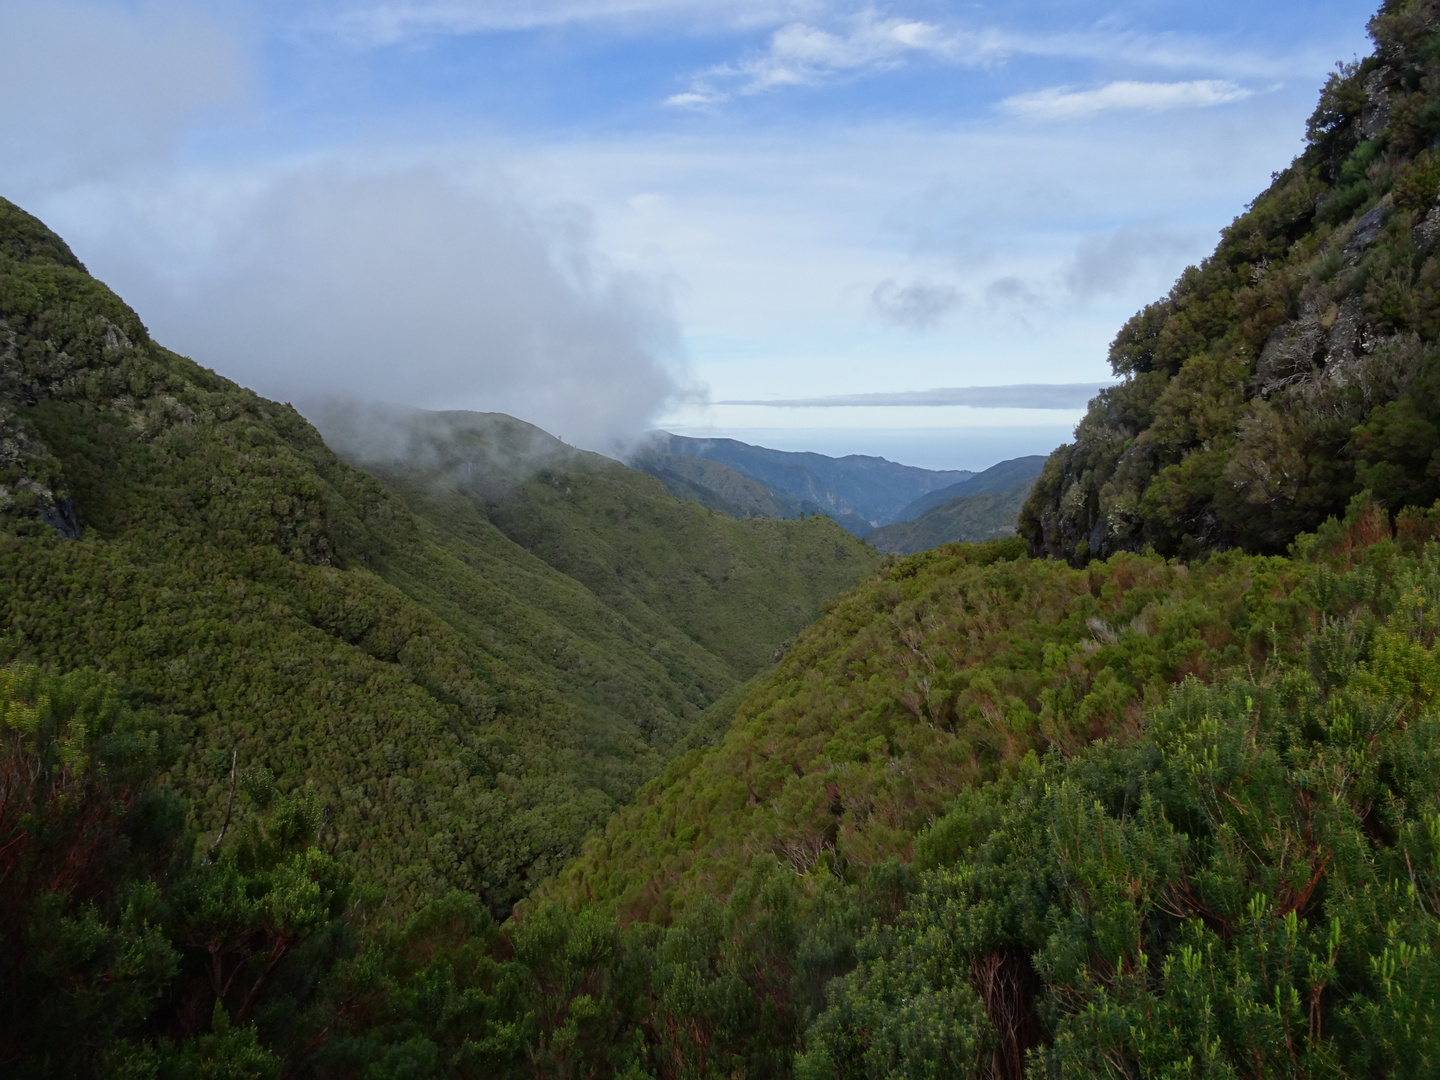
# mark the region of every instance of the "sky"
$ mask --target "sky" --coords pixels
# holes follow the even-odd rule
[[[1293,159],[1327,71],[1370,50],[1364,27],[1376,0],[1004,2],[765,0],[0,0],[0,194],[41,217],[142,316],[157,340],[264,394],[305,406],[340,396],[421,407],[509,411],[577,445],[617,454],[649,428],[835,454],[870,453],[930,468],[976,468],[1066,442],[1089,394],[1110,380],[1106,348],[1123,322],[1212,249],[1221,230]]]

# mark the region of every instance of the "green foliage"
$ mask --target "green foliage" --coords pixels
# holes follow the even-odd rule
[[[116,675],[178,732],[172,777],[205,832],[220,830],[233,759],[243,771],[268,770],[281,797],[308,791],[328,817],[328,828],[399,915],[454,887],[476,892],[499,914],[555,869],[673,754],[717,699],[752,675],[836,593],[874,568],[879,557],[826,522],[736,522],[669,498],[653,479],[601,460],[527,482],[513,500],[492,507],[472,491],[412,472],[393,478],[400,496],[334,456],[293,408],[265,401],[155,344],[133,312],[82,268],[38,221],[0,200],[0,423],[8,448],[0,472],[0,654],[68,669],[91,667]]]
[[[1123,328],[1111,349],[1112,368],[1126,380],[1093,400],[1072,444],[1056,450],[1020,515],[1019,528],[1035,552],[1075,562],[1150,546],[1163,554],[1189,556],[1234,546],[1276,554],[1369,488],[1391,508],[1430,505],[1439,490],[1432,462],[1440,396],[1439,225],[1433,215],[1439,174],[1430,148],[1440,107],[1440,50],[1431,31],[1440,10],[1432,0],[1387,4],[1371,23],[1377,55],[1332,73],[1309,125],[1307,149],[1224,232],[1213,255],[1184,273],[1165,300],[1148,306]]]
[[[179,957],[153,925],[160,898],[152,884],[136,884],[137,868],[163,861],[177,833],[175,808],[162,795],[140,790],[161,763],[161,736],[125,705],[107,682],[85,671],[54,679],[30,667],[0,667],[0,937],[0,1059],[38,1070],[57,1060],[88,1062],[121,1029],[148,1014],[177,968]]]
[[[861,966],[828,990],[831,1006],[813,1025],[799,1073],[816,1076],[1020,1075],[1132,1075],[1430,1075],[1436,1066],[1435,1013],[1439,1003],[1440,790],[1436,782],[1438,719],[1393,681],[1373,678],[1363,664],[1327,696],[1306,672],[1272,670],[1262,683],[1182,684],[1132,744],[1098,743],[1071,760],[1031,761],[1012,786],[991,788],[992,824],[982,844],[927,876],[902,919],[863,943]],[[1435,549],[1410,582],[1433,591],[1440,580],[1440,553]]]
[[[34,220],[0,201],[0,582],[5,652],[45,662],[0,668],[0,1062],[27,1075],[170,1077],[1226,1076],[1427,1076],[1435,1073],[1440,992],[1440,577],[1440,317],[1431,160],[1440,59],[1433,2],[1390,0],[1371,24],[1378,57],[1338,71],[1326,88],[1303,156],[1226,233],[1216,254],[1125,327],[1111,352],[1119,375],[1038,480],[1020,528],[1051,560],[1029,559],[1026,539],[948,545],[883,564],[827,521],[739,521],[666,497],[655,480],[572,450],[511,419],[458,414],[415,418],[406,438],[424,453],[388,457],[380,482],[335,458],[303,420],[154,345],[137,319]]]
[[[1084,947],[1109,957],[1114,943],[1140,939],[1153,975],[1199,919],[1229,951],[1211,961],[1235,985],[1239,930],[1205,922],[1213,908],[1239,927],[1257,890],[1266,890],[1281,933],[1287,894],[1302,918],[1331,894],[1344,839],[1316,855],[1315,777],[1356,785],[1326,812],[1360,814],[1385,784],[1402,796],[1396,771],[1434,741],[1427,703],[1440,685],[1440,663],[1431,659],[1434,605],[1440,604],[1440,550],[1430,544],[1440,512],[1407,512],[1392,529],[1382,507],[1358,499],[1348,515],[1302,541],[1293,560],[1227,555],[1189,566],[1126,555],[1079,570],[1020,558],[1016,543],[948,548],[900,562],[835,605],[744,703],[723,743],[677,760],[504,933],[586,920],[585,938],[613,914],[609,951],[591,973],[625,971],[583,1002],[591,1021],[651,1076],[786,1075],[790,1047],[801,1075],[1019,1074],[1033,1050],[1032,1068],[1098,1069],[1068,1012],[1079,970],[1102,971]],[[1359,741],[1378,755],[1362,770],[1323,745],[1344,702]],[[1215,777],[1186,765],[1155,779],[1183,736],[1192,759],[1221,762],[1238,779],[1206,794]],[[1255,1008],[1225,1020],[1228,1039],[1274,998],[1274,985],[1245,983]],[[1327,1033],[1376,996],[1363,985],[1321,1021]],[[1144,1053],[1151,1068],[1201,1030],[1180,1027]],[[566,1066],[600,1075],[621,1066],[592,1052]],[[532,1048],[568,1023],[559,1012],[534,1030]],[[1396,1059],[1424,1048],[1391,1027]],[[1358,827],[1372,846],[1388,835],[1375,818]],[[1434,802],[1431,767],[1410,767]],[[1070,972],[1063,995],[1045,964]],[[1175,916],[1176,895],[1202,905]],[[1392,752],[1374,740],[1382,729],[1394,736]],[[1115,979],[1091,979],[1108,994]]]
[[[669,839],[623,846],[616,826],[556,888],[587,903],[530,902],[501,930],[472,893],[448,892],[401,925],[373,917],[375,898],[325,846],[327,822],[307,790],[282,791],[263,768],[233,769],[224,835],[185,844],[147,808],[164,740],[93,675],[7,671],[7,754],[37,776],[87,769],[65,805],[95,805],[112,775],[125,777],[125,825],[108,833],[96,864],[115,868],[105,903],[52,893],[17,908],[26,938],[54,941],[19,979],[46,1008],[64,1008],[85,1035],[25,1049],[37,1073],[155,1076],[482,1076],[917,1075],[1192,1071],[1423,1075],[1432,1068],[1440,865],[1440,715],[1438,507],[1390,522],[1377,504],[1358,499],[1348,515],[1297,544],[1295,560],[1228,555],[1189,567],[1128,555],[1079,570],[1023,558],[1019,541],[946,548],[898,563],[835,606],[748,698],[724,743],[678,760],[633,812],[643,825],[667,819]],[[764,797],[750,813],[716,813],[729,787]],[[105,996],[88,995],[76,967],[100,973]],[[124,858],[133,836],[153,836],[146,858]],[[61,974],[65,996],[35,982]],[[994,753],[1003,717],[1011,742]]]
[[[350,903],[349,875],[335,858],[312,846],[321,820],[317,806],[303,795],[279,796],[268,809],[241,805],[229,836],[206,843],[198,860],[183,831],[184,805],[155,782],[168,757],[158,717],[126,706],[111,681],[88,670],[57,677],[32,666],[0,668],[0,792],[0,1051],[6,1064],[32,1076],[110,1075],[173,1078],[277,1076],[281,1061],[260,1043],[256,1024],[287,1027],[306,1000],[305,986],[328,966],[318,939],[338,932]]]
[[[956,497],[929,510],[916,519],[884,526],[866,535],[865,541],[885,553],[901,555],[913,554],[948,543],[975,543],[1013,535],[1020,510],[1032,485],[1027,483],[1006,493],[985,493]]]
[[[1214,675],[1296,652],[1306,617],[1292,590],[1311,573],[1309,566],[1229,555],[1189,569],[1151,556],[1122,556],[1083,572],[1052,562],[1018,559],[1021,541],[948,547],[903,560],[848,595],[795,643],[773,676],[743,702],[724,741],[711,752],[686,754],[639,794],[543,894],[610,905],[627,918],[665,919],[707,893],[724,895],[758,853],[774,854],[812,886],[833,878],[853,884],[896,855],[908,860],[915,835],[965,786],[998,776],[1032,749],[1077,750],[1094,737],[1132,729],[1144,708],[1163,702],[1168,686],[1188,674]]]

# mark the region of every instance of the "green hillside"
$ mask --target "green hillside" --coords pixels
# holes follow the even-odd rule
[[[914,519],[880,527],[865,536],[867,543],[884,553],[906,555],[957,542],[982,542],[1014,535],[1019,513],[1028,496],[1031,484],[1027,483],[1008,492],[992,494],[959,495],[930,508]]]
[[[981,494],[1006,495],[1018,488],[1028,489],[1041,472],[1047,459],[1041,455],[1032,455],[1001,462],[954,484],[927,493],[903,508],[895,518],[896,523],[914,520],[930,510],[957,497]]]
[[[842,532],[822,526],[764,520],[739,521],[668,498],[654,480],[611,459],[570,447],[537,428],[504,414],[412,413],[396,433],[404,439],[404,453],[381,461],[322,417],[321,428],[345,457],[369,470],[426,522],[447,532],[447,543],[461,552],[468,522],[479,513],[504,536],[587,589],[597,599],[625,618],[651,653],[676,652],[666,663],[700,671],[720,659],[731,682],[745,679],[776,659],[776,652],[810,622],[827,599],[877,566],[874,554]]]
[[[1072,445],[1050,457],[1013,537],[880,561],[827,520],[739,520],[664,494],[660,482],[568,448],[507,417],[414,413],[346,450],[381,479],[341,462],[301,418],[153,345],[136,319],[32,219],[0,205],[0,353],[6,398],[0,575],[9,652],[26,660],[0,672],[0,1061],[28,1075],[171,1078],[768,1078],[1433,1077],[1440,1065],[1440,494],[1430,488],[1429,217],[1440,183],[1423,148],[1440,125],[1440,1],[1389,0],[1374,24],[1379,52],[1326,87],[1305,154],[1227,233],[1216,256],[1122,332],[1113,356],[1126,381],[1097,399]]]
[[[1440,661],[1431,627],[1440,595],[1440,508],[1389,524],[1381,508],[1357,501],[1350,517],[1302,540],[1292,558],[1227,554],[1190,566],[1151,555],[1119,555],[1081,570],[1019,556],[1021,541],[953,546],[906,559],[848,595],[796,643],[778,670],[745,700],[721,745],[677,759],[526,908],[513,940],[544,919],[611,927],[616,955],[653,974],[607,985],[606,1022],[633,1027],[655,1075],[732,1074],[866,1077],[956,1075],[1091,1075],[1118,1060],[1141,1075],[1185,1060],[1191,1040],[1204,1039],[1214,1076],[1255,1066],[1284,1071],[1288,1024],[1304,1075],[1424,1075],[1437,1058],[1430,1018],[1440,1006],[1440,918],[1428,897],[1440,894],[1440,784],[1434,765]]]
[[[820,509],[795,497],[774,489],[741,474],[723,464],[703,458],[650,451],[642,453],[629,464],[658,478],[673,495],[740,517],[799,518],[804,512],[815,513]]]
[[[1440,508],[1389,522],[1382,508],[1360,501],[1285,558],[1226,554],[1195,566],[1125,553],[1081,570],[1024,557],[1020,541],[950,547],[901,561],[839,602],[746,699],[722,744],[677,758],[564,874],[500,930],[466,892],[439,895],[404,926],[366,924],[371,885],[326,851],[324,813],[310,790],[278,791],[265,775],[247,775],[226,841],[182,842],[183,809],[154,780],[166,746],[181,743],[156,714],[132,711],[101,676],[2,672],[0,710],[17,809],[2,807],[0,966],[19,1006],[0,1011],[0,1048],[35,1074],[182,1076],[937,1076],[1089,1075],[1117,1065],[1137,1076],[1202,1062],[1210,1075],[1425,1076],[1433,1072],[1440,991],[1440,762],[1436,762]]]
[[[1057,562],[1017,559],[1024,542],[1016,539],[984,545],[952,545],[905,559],[851,592],[796,642],[774,673],[746,698],[722,744],[672,762],[542,894],[606,904],[632,918],[665,918],[700,895],[724,894],[759,855],[779,855],[807,875],[820,869],[852,881],[896,856],[908,861],[915,834],[961,790],[995,777],[1026,753],[1052,746],[1074,752],[1093,738],[1134,728],[1146,708],[1162,704],[1170,686],[1188,674],[1215,675],[1264,662],[1278,633],[1293,660],[1306,624],[1306,609],[1290,596],[1310,567],[1231,556],[1192,570],[1153,556],[1130,556],[1080,572]]]
[[[602,459],[529,479],[499,515],[520,544],[491,522],[487,505],[461,489],[428,482],[396,494],[335,456],[293,408],[266,401],[154,343],[135,314],[83,268],[58,238],[13,205],[0,202],[0,354],[5,436],[0,478],[0,599],[4,653],[62,669],[99,668],[180,724],[181,750],[169,774],[206,828],[217,828],[226,804],[233,755],[243,770],[269,770],[283,791],[311,789],[326,810],[329,842],[356,851],[360,866],[401,910],[451,886],[475,892],[500,913],[561,862],[651,775],[715,700],[755,672],[839,590],[868,573],[878,556],[826,520],[738,522],[672,499],[655,480]]]
[[[1331,75],[1307,129],[1306,149],[1225,231],[1214,254],[1182,275],[1170,293],[1134,316],[1113,341],[1109,363],[1123,382],[1097,396],[1077,429],[1074,443],[1054,452],[1022,515],[1020,529],[1035,551],[1077,561],[1149,545],[1164,553],[1194,554],[1230,546],[1281,552],[1291,537],[1342,511],[1351,496],[1366,488],[1387,507],[1428,506],[1440,493],[1440,331],[1436,302],[1440,278],[1440,53],[1436,5],[1426,0],[1388,0],[1370,24],[1377,51]]]

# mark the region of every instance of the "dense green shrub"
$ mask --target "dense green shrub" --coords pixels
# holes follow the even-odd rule
[[[1440,350],[1440,234],[1433,122],[1440,113],[1440,7],[1432,0],[1386,3],[1370,24],[1377,54],[1332,73],[1308,129],[1307,149],[1224,232],[1213,255],[1183,273],[1167,298],[1139,312],[1118,334],[1109,354],[1113,371],[1123,381],[1094,398],[1071,443],[1055,451],[1020,515],[1020,530],[1034,551],[1080,564],[1125,549],[1189,556],[1233,546],[1260,553],[1281,553],[1297,534],[1313,530],[1362,490],[1370,490],[1390,508],[1430,505],[1440,491]]]
[[[878,555],[825,520],[740,522],[670,498],[655,479],[573,450],[541,476],[522,474],[510,496],[493,504],[442,469],[391,469],[396,494],[335,456],[293,408],[267,401],[154,344],[140,320],[35,219],[0,199],[0,620],[0,657],[113,673],[173,723],[179,733],[171,776],[205,829],[219,829],[230,762],[271,771],[282,794],[309,788],[398,918],[452,887],[477,893],[501,917],[683,746],[714,729],[706,709],[755,673],[838,592],[878,565]],[[462,415],[451,435],[462,462],[498,449]]]

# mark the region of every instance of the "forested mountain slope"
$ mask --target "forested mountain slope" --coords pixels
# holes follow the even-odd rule
[[[921,495],[975,475],[965,470],[937,471],[899,464],[880,457],[857,455],[835,458],[816,453],[780,451],[723,438],[700,439],[656,432],[637,457],[643,463],[648,455],[691,457],[722,464],[734,471],[829,515],[858,536],[881,524],[889,522],[909,503]]]
[[[806,513],[820,513],[819,507],[754,480],[721,463],[702,458],[644,450],[630,461],[631,465],[656,477],[677,497],[701,504],[741,518],[760,516],[776,518],[797,518]]]
[[[1019,513],[1046,459],[1037,455],[1004,461],[967,479],[922,496],[903,509],[897,520],[865,535],[865,541],[883,553],[907,555],[956,542],[983,542],[1015,535]]]
[[[560,448],[547,470],[494,492],[471,477],[496,440],[535,441],[533,432],[481,417],[430,417],[417,428],[429,454],[392,456],[384,486],[334,459],[301,420],[165,352],[30,219],[18,218],[5,242],[7,433],[0,574],[15,649],[55,667],[97,665],[117,674],[0,669],[0,868],[0,1056],[36,1075],[654,1078],[1434,1077],[1440,1059],[1440,504],[1392,511],[1382,479],[1414,475],[1409,441],[1364,443],[1370,485],[1306,534],[1276,510],[1257,553],[1185,522],[1152,540],[1183,555],[1118,550],[1101,560],[1037,498],[1031,523],[1071,558],[1035,558],[1026,538],[946,547],[884,564],[842,595],[745,689],[724,739],[674,757],[500,927],[480,904],[519,890],[483,877],[488,851],[534,850],[535,837],[579,834],[610,783],[634,785],[742,651],[666,590],[622,580],[645,551],[687,592],[739,599],[625,518],[632,489]],[[1169,402],[1129,438],[1248,408],[1244,343],[1270,341],[1285,311],[1234,325],[1231,297],[1169,311],[1152,353],[1190,359],[1134,372],[1082,425],[1082,450],[1106,409]],[[288,761],[324,743],[360,754],[361,797],[326,820],[327,779],[243,772],[230,830],[195,837],[166,777],[214,808],[236,737],[248,756],[274,742]],[[677,625],[715,664],[601,668],[637,623]],[[1136,512],[1159,514],[1166,485],[1227,467],[1225,426],[1153,475]],[[822,520],[760,523],[792,537],[791,563],[845,573],[843,534]],[[1376,37],[1440,57],[1434,3],[1386,5]],[[1225,243],[1277,244],[1261,201]],[[1354,382],[1309,378],[1337,425]],[[1050,459],[1041,489],[1070,491],[1074,447]],[[1360,349],[1321,368],[1374,373],[1388,352]],[[428,901],[404,924],[375,915],[385,896]],[[649,702],[660,734],[611,724]],[[1325,145],[1326,124],[1345,77],[1328,87],[1314,145]],[[1207,311],[1220,336],[1181,347]],[[1267,268],[1250,262],[1244,279],[1263,293]]]
[[[837,530],[767,520],[737,521],[663,496],[652,478],[606,457],[572,448],[540,429],[503,414],[412,412],[395,429],[383,455],[322,415],[320,429],[342,455],[369,470],[431,526],[453,531],[479,511],[503,535],[583,586],[637,629],[652,650],[699,648],[725,664],[732,679],[744,679],[775,659],[775,651],[813,620],[824,600],[878,565],[873,554]],[[682,662],[703,667],[697,654]]]
[[[916,520],[930,510],[961,496],[1009,494],[1018,488],[1027,490],[1043,469],[1047,459],[1041,455],[1031,455],[1001,462],[969,477],[921,496],[903,508],[896,517],[896,523]]]
[[[1008,492],[957,496],[926,511],[913,520],[893,523],[866,534],[865,541],[881,552],[902,555],[912,554],[953,542],[983,542],[1015,535],[1018,516],[1028,496],[1031,484],[1027,483]]]
[[[745,700],[723,744],[673,761],[566,871],[522,907],[511,940],[554,930],[608,942],[606,981],[574,953],[574,1011],[607,1032],[632,1031],[652,1075],[745,1074],[819,1077],[1087,1075],[1163,1073],[1205,1051],[1206,1075],[1258,1074],[1427,1076],[1440,1057],[1432,1018],[1440,1007],[1440,805],[1433,696],[1439,685],[1440,507],[1389,521],[1381,507],[1357,500],[1348,517],[1302,539],[1291,558],[1226,553],[1193,565],[1125,553],[1081,569],[1022,557],[1022,541],[950,547],[903,560],[847,596],[796,643],[778,670]]]
[[[1186,674],[1208,675],[1264,662],[1278,633],[1292,654],[1306,621],[1290,595],[1309,568],[1229,556],[1192,571],[1154,556],[1132,556],[1082,573],[1057,562],[1017,559],[1024,544],[1018,538],[984,545],[952,545],[904,559],[846,595],[796,642],[774,673],[743,702],[722,745],[672,762],[543,893],[614,905],[629,918],[662,918],[712,892],[723,895],[756,857],[770,853],[791,862],[802,875],[820,868],[852,881],[891,859],[909,860],[913,837],[958,791],[994,777],[1029,751],[1050,746],[1075,751],[1093,738],[1128,730]]]
[[[232,768],[273,773],[282,791],[310,787],[326,810],[329,841],[353,850],[390,903],[409,908],[450,885],[474,891],[501,912],[559,863],[663,762],[711,703],[751,674],[815,615],[826,598],[868,572],[878,556],[826,520],[738,522],[672,499],[655,480],[606,461],[566,464],[566,493],[534,477],[505,505],[517,543],[491,522],[487,505],[458,488],[427,482],[399,497],[335,456],[293,408],[266,401],[154,343],[135,314],[82,267],[58,238],[10,203],[0,203],[0,601],[3,653],[65,670],[88,666],[108,672],[181,724],[182,750],[170,771],[200,821],[215,829],[224,815]],[[613,584],[616,570],[649,583],[628,591]],[[582,550],[565,550],[588,515]],[[729,570],[729,581],[705,581],[710,565]],[[784,598],[773,607],[753,603],[760,593]]]
[[[1366,488],[1391,509],[1431,503],[1440,493],[1440,73],[1440,6],[1430,0],[1389,0],[1370,24],[1376,53],[1331,75],[1308,126],[1306,150],[1225,231],[1213,256],[1184,273],[1169,294],[1133,317],[1114,340],[1109,361],[1123,382],[1096,397],[1071,444],[1053,453],[1020,520],[1033,551],[1076,560],[1152,545],[1163,553],[1194,553],[1229,546],[1278,553],[1297,532],[1312,529]]]

